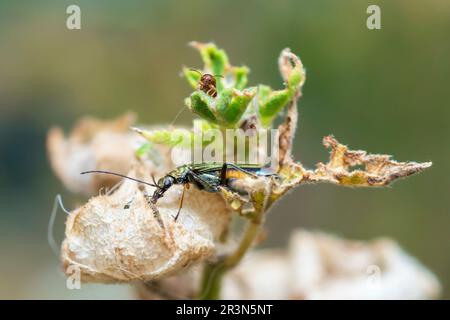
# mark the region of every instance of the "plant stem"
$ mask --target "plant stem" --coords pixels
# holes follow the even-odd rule
[[[201,289],[200,293],[197,298],[204,300],[216,300],[220,298],[222,279],[225,272],[224,265],[217,263],[219,264],[206,264],[204,268],[201,283]]]
[[[238,246],[234,252],[221,261],[213,264],[206,264],[203,273],[200,295],[197,298],[206,300],[215,299],[219,299],[221,290],[222,280],[225,273],[237,265],[241,260],[245,254],[251,247],[259,233],[264,220],[264,214],[266,206],[262,205],[247,223],[245,231]]]
[[[263,219],[260,215],[255,219],[251,219],[247,224],[246,229],[237,249],[229,256],[227,258],[224,262],[225,268],[230,269],[237,265],[254,242],[260,231]]]

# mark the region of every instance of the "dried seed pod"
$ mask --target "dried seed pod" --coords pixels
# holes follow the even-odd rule
[[[135,147],[143,139],[128,129],[134,123],[134,114],[128,113],[118,118],[108,121],[104,121],[91,118],[82,118],[75,126],[68,137],[64,137],[63,129],[56,127],[50,129],[47,136],[47,147],[49,159],[53,170],[67,188],[73,192],[89,195],[95,194],[103,187],[111,187],[119,181],[117,177],[94,175],[79,175],[83,171],[97,169],[109,170],[124,174],[128,171],[130,167],[135,161]]]
[[[66,226],[66,238],[63,243],[62,254],[64,268],[70,275],[74,267],[80,270],[82,281],[103,282],[126,282],[136,280],[148,281],[158,279],[163,276],[169,275],[212,255],[215,250],[215,244],[228,224],[230,217],[224,201],[219,195],[207,193],[191,188],[186,195],[186,204],[183,208],[183,213],[176,223],[173,218],[178,209],[179,188],[175,187],[168,192],[158,205],[158,210],[164,225],[163,229],[149,204],[144,192],[134,181],[125,181],[114,193],[91,198],[87,204],[69,214]],[[152,189],[145,192],[151,193]]]
[[[403,251],[394,241],[387,239],[378,239],[368,242],[347,240],[319,232],[310,232],[297,230],[292,234],[288,250],[267,249],[252,252],[235,270],[231,271],[225,280],[223,294],[223,299],[434,299],[439,296],[441,289],[440,285],[434,274],[428,270],[416,260]]]

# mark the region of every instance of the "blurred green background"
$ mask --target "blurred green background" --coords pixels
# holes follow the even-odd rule
[[[450,0],[418,1],[324,1],[55,1],[0,1],[0,298],[121,298],[131,296],[128,286],[87,285],[81,290],[67,290],[57,262],[47,243],[47,225],[55,194],[62,193],[67,207],[75,207],[75,199],[52,174],[46,157],[45,136],[49,126],[60,125],[68,131],[79,117],[88,114],[108,118],[116,116],[129,109],[137,111],[141,123],[171,123],[191,89],[179,75],[182,65],[202,67],[197,53],[186,45],[190,40],[213,41],[228,51],[232,64],[247,64],[251,69],[250,84],[264,83],[277,87],[281,86],[276,60],[281,49],[289,47],[300,56],[307,69],[307,78],[300,106],[300,123],[296,139],[295,157],[308,167],[327,158],[327,152],[321,145],[322,136],[332,133],[342,142],[353,148],[394,155],[397,160],[434,161],[433,167],[424,173],[399,182],[386,189],[350,189],[328,185],[305,186],[297,189],[272,210],[268,219],[269,237],[265,246],[285,246],[291,228],[321,229],[347,238],[364,239],[386,236],[396,239],[402,247],[437,274],[444,287],[444,298],[450,298],[450,187],[449,168],[450,108],[449,103],[450,47]],[[82,30],[73,31],[66,29],[66,7],[74,3],[81,7]],[[366,8],[370,3],[381,6],[382,30],[366,29]],[[55,233],[59,240],[63,236],[64,216],[58,215]],[[185,111],[176,124],[189,124],[193,116]]]

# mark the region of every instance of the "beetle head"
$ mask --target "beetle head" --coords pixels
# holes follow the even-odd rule
[[[157,183],[157,188],[154,192],[152,198],[152,202],[155,203],[157,202],[159,198],[161,198],[164,194],[175,182],[175,178],[169,175],[168,175],[159,179]]]

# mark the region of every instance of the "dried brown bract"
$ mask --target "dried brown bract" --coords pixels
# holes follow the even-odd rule
[[[385,186],[397,179],[405,177],[421,171],[431,166],[431,162],[418,163],[416,162],[398,162],[391,159],[391,156],[387,155],[368,154],[364,151],[358,150],[359,151],[349,150],[347,146],[341,144],[332,136],[328,136],[323,139],[324,146],[331,149],[330,154],[330,159],[327,164],[319,163],[316,170],[307,177],[311,181],[324,181],[347,186]],[[356,166],[362,166],[363,169],[350,170]]]

